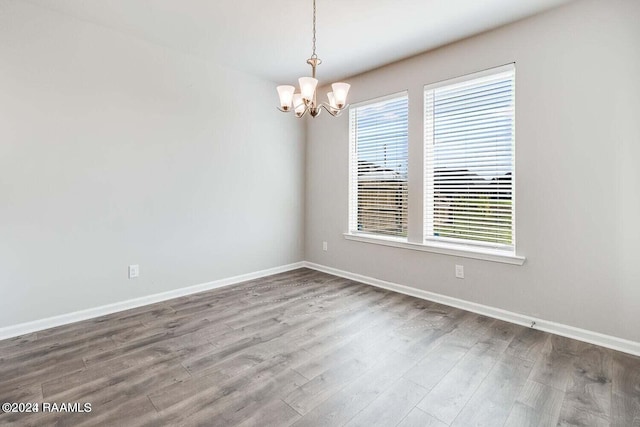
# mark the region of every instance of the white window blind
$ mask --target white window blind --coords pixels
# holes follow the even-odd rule
[[[407,184],[408,162],[408,94],[404,92],[350,107],[350,203],[349,228],[351,233],[363,233],[402,237],[407,237],[408,189]]]
[[[426,242],[433,241],[486,246],[509,250],[514,250],[514,209],[515,89],[515,66],[510,65],[461,78],[426,86],[424,91],[425,125],[424,141],[425,147],[425,207],[424,236]]]

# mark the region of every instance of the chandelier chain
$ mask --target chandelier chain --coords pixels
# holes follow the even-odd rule
[[[313,28],[312,49],[312,58],[317,58],[316,49],[316,0],[313,0]]]

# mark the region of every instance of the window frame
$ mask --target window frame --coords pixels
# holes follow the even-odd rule
[[[405,242],[408,240],[408,236],[400,236],[362,231],[358,230],[358,157],[356,147],[357,142],[353,137],[355,134],[353,114],[357,114],[357,109],[363,107],[392,100],[406,99],[407,107],[407,135],[409,130],[409,92],[405,90],[370,99],[350,105],[349,116],[349,174],[348,209],[349,213],[348,232],[349,235],[357,235],[377,239]],[[408,154],[409,137],[407,136],[407,169],[408,169],[409,153]],[[407,206],[407,230],[408,228],[409,215]],[[409,204],[409,197],[407,188],[407,205]],[[408,185],[408,176],[407,178],[407,187]]]
[[[515,63],[500,66],[425,85],[423,91],[423,158],[423,226],[422,236],[425,245],[456,247],[466,250],[489,250],[511,254],[515,254],[516,244],[516,193],[515,189],[516,177],[515,153],[516,145],[515,136],[516,132],[515,125],[516,103],[515,105],[516,77]],[[511,153],[512,157],[511,174],[511,244],[502,244],[476,240],[431,236],[432,226],[428,221],[429,213],[433,216],[434,204],[433,188],[428,185],[429,174],[434,173],[433,165],[429,163],[429,153],[434,145],[427,141],[430,137],[428,132],[433,132],[427,120],[427,104],[426,100],[428,91],[434,91],[440,88],[451,87],[467,82],[508,73],[512,75],[513,83],[513,96],[512,119],[513,125],[511,143]]]

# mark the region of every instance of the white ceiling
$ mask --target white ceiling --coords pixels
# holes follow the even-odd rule
[[[310,74],[305,61],[311,54],[311,40],[312,0],[52,0],[28,0],[33,4],[118,30],[162,45],[227,64],[281,83],[293,83],[298,76]],[[323,63],[318,70],[318,77],[326,82],[356,74],[523,18],[560,5],[570,0],[317,0],[318,18],[317,52]]]

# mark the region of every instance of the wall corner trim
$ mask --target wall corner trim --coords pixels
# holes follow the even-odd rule
[[[94,318],[105,315],[160,302],[180,297],[236,284],[243,282],[293,270],[304,267],[304,262],[293,263],[213,281],[137,298],[96,307],[10,326],[0,328],[0,340],[11,338],[51,328]]]
[[[304,267],[385,289],[426,300],[435,302],[516,324],[528,327],[535,321],[535,329],[593,344],[634,355],[640,356],[640,342],[633,341],[583,329],[521,314],[456,298],[366,276],[306,261],[302,263]]]

